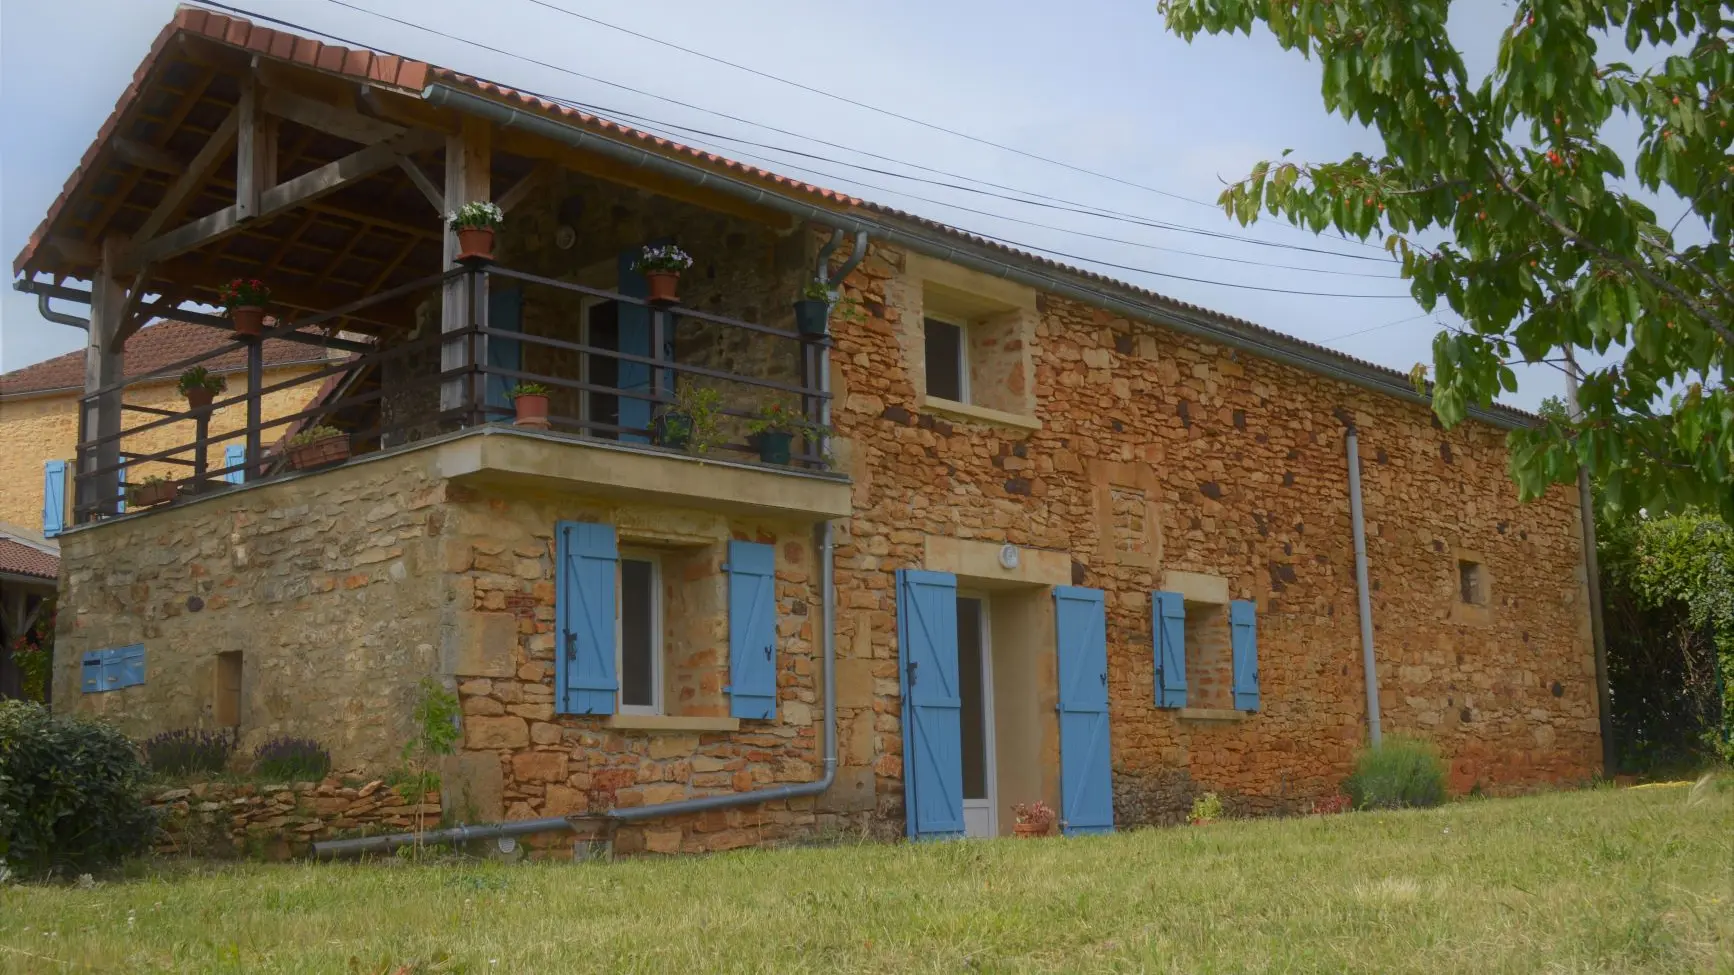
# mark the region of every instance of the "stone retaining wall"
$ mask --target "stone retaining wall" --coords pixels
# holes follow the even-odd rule
[[[212,857],[244,856],[276,860],[309,854],[311,842],[354,835],[390,833],[437,828],[443,812],[437,790],[419,797],[407,796],[377,779],[355,787],[343,783],[355,779],[328,778],[321,782],[261,784],[216,782],[193,784],[160,792],[147,802],[160,813],[159,830],[154,849],[158,855]]]

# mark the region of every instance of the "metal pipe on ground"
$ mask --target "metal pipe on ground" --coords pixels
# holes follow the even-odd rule
[[[1300,343],[1215,320],[1178,308],[1130,299],[1104,287],[1081,284],[1064,271],[1046,272],[1000,257],[985,245],[975,247],[930,236],[884,222],[803,202],[746,180],[716,172],[695,162],[673,158],[445,84],[433,84],[424,89],[421,97],[430,105],[483,117],[503,128],[523,131],[561,144],[606,156],[631,167],[646,169],[822,225],[861,232],[967,268],[1094,305],[1135,320],[1144,321],[1243,350],[1265,358],[1413,402],[1428,404],[1428,397],[1414,389],[1406,378],[1378,368],[1340,360]],[[1521,415],[1471,406],[1467,415],[1500,428],[1519,428],[1529,424]]]
[[[1348,469],[1348,479],[1363,664],[1370,744],[1377,746],[1382,738],[1378,681],[1375,657],[1366,550],[1357,431],[1353,424],[1347,424],[1345,437]]]

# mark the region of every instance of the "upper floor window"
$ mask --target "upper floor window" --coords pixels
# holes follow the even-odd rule
[[[969,402],[969,353],[965,326],[955,322],[927,316],[924,320],[925,338],[926,392],[928,396],[959,402]]]
[[[1488,601],[1487,583],[1485,569],[1480,562],[1462,559],[1458,560],[1459,589],[1460,601],[1465,604],[1480,606],[1486,605]]]

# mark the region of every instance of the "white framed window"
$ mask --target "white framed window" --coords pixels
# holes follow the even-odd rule
[[[967,324],[957,320],[928,316],[924,318],[925,348],[926,396],[965,403],[970,402]]]
[[[619,680],[618,712],[622,714],[657,715],[664,713],[663,676],[663,611],[661,590],[662,572],[661,559],[653,552],[625,551],[618,560],[616,672]]]

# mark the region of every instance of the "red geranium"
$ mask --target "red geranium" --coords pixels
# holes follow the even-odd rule
[[[259,279],[237,278],[219,288],[219,300],[229,309],[240,307],[263,307],[269,303],[271,296],[269,288]]]

